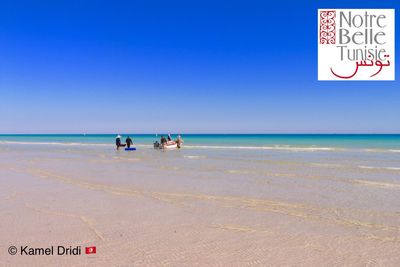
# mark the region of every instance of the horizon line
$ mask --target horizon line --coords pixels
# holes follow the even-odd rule
[[[169,135],[167,134],[175,135],[179,135],[177,134],[184,135],[400,135],[400,133],[365,133],[359,132],[361,133],[0,133],[0,136],[9,135],[78,135],[82,136],[89,135],[114,135],[118,134],[123,135]]]

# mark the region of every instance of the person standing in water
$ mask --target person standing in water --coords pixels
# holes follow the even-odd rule
[[[118,135],[116,137],[116,146],[118,151],[119,147],[121,147],[122,146],[121,141],[121,137],[122,136]]]
[[[165,137],[163,136],[162,136],[160,141],[161,143],[161,145],[163,145],[167,143],[167,141]]]
[[[183,144],[183,138],[182,140],[181,135],[178,135],[176,142],[177,143],[177,147],[180,148],[181,148],[182,142]]]
[[[127,148],[131,148],[130,147],[133,143],[132,139],[128,136],[126,139],[126,142]]]

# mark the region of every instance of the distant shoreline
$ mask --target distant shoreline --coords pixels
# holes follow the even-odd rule
[[[225,136],[260,136],[258,135],[265,136],[336,136],[334,135],[343,136],[358,136],[378,135],[389,136],[393,135],[395,136],[400,135],[400,133],[170,133],[174,135],[180,134],[183,135],[197,135],[202,136],[206,135]],[[89,133],[85,134],[79,133],[0,133],[0,136],[62,136],[66,135],[73,136],[85,136],[108,135],[116,135],[116,133]],[[119,133],[117,134],[126,135],[131,135],[144,136],[153,135],[151,136],[158,135],[166,135],[169,133]]]

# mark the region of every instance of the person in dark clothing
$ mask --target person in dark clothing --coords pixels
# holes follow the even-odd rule
[[[132,139],[128,136],[126,139],[126,144],[129,149],[130,147],[133,143]]]
[[[167,143],[167,141],[165,137],[163,135],[161,138],[161,143],[162,145],[166,143]]]
[[[169,133],[167,139],[168,137],[168,141],[172,141],[171,135]]]
[[[122,146],[121,141],[121,136],[119,135],[117,135],[116,140],[116,146],[118,151],[119,147],[121,147]]]

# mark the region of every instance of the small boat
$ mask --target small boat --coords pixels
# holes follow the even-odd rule
[[[174,141],[170,141],[166,143],[167,144],[162,145],[162,149],[174,149],[179,148],[177,143]]]
[[[153,145],[155,149],[176,149],[181,148],[182,144],[182,143],[177,142],[173,141],[168,141],[167,143],[163,144],[161,144],[157,142],[156,141]]]

